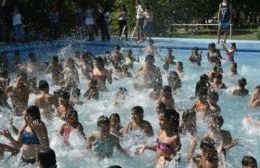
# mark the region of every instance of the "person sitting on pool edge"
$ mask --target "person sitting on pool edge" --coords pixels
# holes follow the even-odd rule
[[[139,106],[134,106],[131,110],[131,121],[125,126],[124,133],[126,135],[130,133],[131,132],[142,131],[146,134],[145,135],[149,137],[154,135],[152,126],[151,125],[149,121],[143,120],[144,114],[144,112],[143,107]]]
[[[235,89],[232,91],[232,95],[239,96],[244,96],[248,95],[249,91],[244,87],[247,85],[247,81],[246,78],[242,77],[244,78],[242,78],[238,80],[238,84],[239,88]]]
[[[255,90],[250,100],[249,105],[249,106],[254,108],[255,107],[259,107],[260,105],[260,85],[259,85],[257,86],[256,86]]]
[[[90,135],[87,139],[87,147],[88,149],[92,149],[97,156],[98,157],[101,159],[108,157],[112,157],[114,147],[116,147],[119,151],[127,156],[129,156],[128,155],[124,149],[120,145],[118,137],[115,136],[110,133],[110,121],[108,117],[102,115],[102,116],[99,117],[97,121],[97,126],[98,132],[96,132]]]

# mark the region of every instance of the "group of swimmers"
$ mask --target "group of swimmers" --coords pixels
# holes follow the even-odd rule
[[[53,56],[50,64],[37,62],[35,53],[29,53],[29,61],[25,64],[21,63],[19,51],[15,53],[15,59],[12,66],[12,73],[17,76],[11,83],[7,57],[1,57],[0,105],[7,109],[3,112],[10,113],[16,116],[23,116],[24,125],[18,130],[11,118],[9,124],[12,131],[5,129],[0,132],[11,144],[0,144],[0,152],[10,152],[14,155],[22,151],[21,165],[39,163],[41,167],[56,167],[56,160],[54,151],[50,147],[48,133],[48,129],[42,119],[50,121],[57,117],[64,121],[58,133],[63,137],[64,145],[70,145],[70,133],[77,132],[86,142],[86,148],[91,150],[100,159],[112,157],[114,148],[126,156],[132,159],[129,153],[120,144],[120,140],[131,133],[142,131],[147,138],[155,136],[152,124],[144,119],[144,108],[138,105],[131,108],[131,119],[124,128],[121,125],[119,113],[113,113],[109,117],[102,115],[97,120],[97,131],[90,135],[85,135],[83,126],[79,121],[79,116],[75,106],[81,106],[84,102],[80,99],[81,91],[79,87],[80,79],[79,71],[89,83],[83,96],[87,99],[98,101],[104,92],[109,92],[106,86],[116,80],[132,79],[134,88],[138,90],[150,90],[149,96],[152,100],[158,102],[155,108],[160,128],[156,142],[151,145],[144,144],[137,148],[135,154],[139,155],[148,150],[156,151],[156,161],[155,165],[159,168],[166,167],[173,159],[178,163],[181,159],[181,151],[182,147],[181,140],[183,134],[191,135],[191,145],[188,155],[189,163],[201,168],[217,168],[224,165],[223,156],[232,148],[238,144],[238,140],[232,139],[230,131],[220,129],[224,123],[224,119],[221,114],[221,108],[218,104],[219,98],[218,91],[227,88],[223,82],[222,55],[213,42],[209,44],[207,55],[208,62],[213,65],[213,70],[207,74],[202,74],[196,84],[194,102],[190,109],[182,110],[176,109],[173,93],[182,87],[183,69],[183,62],[177,61],[173,55],[173,49],[169,47],[167,56],[161,56],[161,52],[156,49],[151,39],[147,47],[139,52],[146,54],[144,64],[132,75],[135,62],[141,63],[139,56],[134,58],[132,50],[128,50],[126,55],[122,54],[120,46],[116,46],[114,53],[106,52],[103,56],[96,57],[90,52],[82,53],[76,52],[74,56],[64,60],[57,56]],[[231,64],[230,75],[237,75],[237,64],[234,58],[236,51],[236,44],[232,43],[229,49],[223,42],[223,48]],[[249,91],[245,87],[247,83],[246,78],[242,78],[237,81],[239,88],[232,90],[232,95],[241,96],[249,95]],[[188,60],[197,66],[202,66],[202,52],[198,48],[194,48]],[[117,107],[124,103],[128,88],[120,87],[113,105]],[[199,139],[197,127],[197,119],[207,123],[209,131],[205,137]],[[260,106],[260,87],[257,86],[249,103],[250,107],[256,108]],[[242,163],[245,168],[257,168],[256,160],[251,156],[244,156]],[[51,84],[60,88],[51,95],[50,88],[48,81],[38,78],[40,75],[51,74]],[[163,86],[163,80],[160,67],[155,65],[155,59],[165,62],[163,68],[167,75],[167,85]],[[28,106],[29,98],[32,94],[36,95],[34,105]],[[201,151],[199,155],[194,154],[198,141]],[[247,117],[248,121],[256,125],[260,125],[258,121]],[[176,66],[176,70],[169,69]],[[112,71],[106,68],[113,67]]]

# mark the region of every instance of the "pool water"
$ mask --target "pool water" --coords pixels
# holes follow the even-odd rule
[[[130,168],[141,167],[145,168],[154,167],[155,153],[146,150],[143,156],[134,156],[135,148],[144,143],[153,144],[159,131],[159,124],[155,110],[155,106],[157,102],[149,98],[149,90],[138,91],[134,89],[130,79],[114,80],[112,85],[107,84],[108,92],[102,93],[99,101],[87,100],[83,97],[80,98],[85,104],[74,106],[78,113],[80,122],[83,126],[85,134],[89,135],[96,130],[96,123],[97,119],[100,115],[104,115],[108,116],[115,112],[120,114],[122,127],[130,120],[130,110],[133,106],[140,105],[144,107],[144,118],[151,122],[156,136],[149,139],[145,138],[142,133],[136,133],[122,139],[121,144],[133,158],[131,159],[127,158],[115,150],[112,158],[102,160],[98,160],[91,152],[86,150],[85,145],[85,141],[79,137],[76,133],[70,136],[70,142],[71,146],[64,146],[62,137],[57,134],[63,122],[59,119],[55,118],[51,121],[45,121],[48,130],[51,147],[55,150],[59,168],[84,167],[90,167],[105,168],[116,164],[126,168]],[[256,50],[260,44],[248,43],[237,41],[237,48],[241,47],[241,51],[236,53],[235,58],[238,64],[238,76],[232,76],[226,75],[232,65],[224,61],[223,66],[224,74],[223,81],[229,89],[219,92],[220,100],[219,102],[225,122],[223,128],[230,131],[233,138],[238,139],[240,144],[227,153],[226,164],[229,168],[241,167],[241,160],[244,155],[251,155],[255,157],[260,165],[260,130],[250,126],[242,120],[247,115],[260,119],[260,109],[252,109],[247,106],[251,96],[239,97],[230,96],[230,89],[237,85],[237,80],[241,77],[245,77],[248,83],[247,87],[251,95],[255,87],[260,84],[260,77],[259,73],[260,61],[260,53]],[[209,72],[213,67],[207,62],[205,50],[203,52],[203,62],[201,67],[197,67],[188,61],[188,57],[191,53],[190,48],[197,46],[203,49],[207,48],[208,41],[199,41],[185,40],[181,43],[183,48],[174,49],[173,53],[177,61],[182,61],[184,64],[184,76],[182,79],[182,88],[176,92],[173,96],[175,100],[176,109],[189,109],[195,101],[189,98],[194,95],[196,81],[198,81],[201,74]],[[75,51],[75,45],[69,43],[64,46],[59,46],[58,48],[42,49],[34,49],[40,60],[49,60],[52,55],[57,55],[64,57],[72,56]],[[182,142],[181,161],[178,167],[189,167],[186,161],[191,141],[191,137],[181,135]],[[105,50],[113,50],[112,45],[104,44],[100,42],[100,45],[93,45],[83,44],[80,48],[81,52],[88,50],[96,54],[104,53]],[[124,103],[118,107],[113,106],[113,101],[115,100],[116,92],[119,87],[126,87],[128,90],[128,94]],[[172,39],[168,40],[155,39],[155,46],[161,49],[161,55],[167,55],[166,45],[174,47],[179,43]],[[10,153],[6,153],[3,160],[0,163],[0,167],[18,167],[18,160],[20,160],[21,154],[14,157],[9,157]],[[0,114],[0,128],[7,128],[6,124],[10,115],[4,108]],[[80,87],[82,95],[87,90],[87,82],[79,70],[80,76]],[[163,62],[156,58],[156,65],[161,68],[163,79],[163,84],[167,86],[166,73],[163,69]],[[205,135],[207,128],[205,123],[198,121],[199,132],[201,136]],[[139,46],[136,45],[130,46],[129,43],[124,46],[132,47],[134,57],[139,53]],[[144,55],[140,55],[141,62],[135,64],[133,73],[144,61]],[[22,118],[15,117],[14,125],[22,126]],[[51,75],[44,75],[39,78],[51,81]],[[35,95],[31,94],[29,103],[33,105]],[[5,138],[0,135],[0,142],[8,142]],[[29,51],[24,50],[22,53],[23,59]],[[57,87],[51,86],[51,92],[57,89]],[[175,70],[176,66],[170,66],[170,70]],[[172,162],[169,167],[176,167]],[[222,56],[225,57],[225,53],[222,50]],[[122,48],[124,50],[129,48]]]

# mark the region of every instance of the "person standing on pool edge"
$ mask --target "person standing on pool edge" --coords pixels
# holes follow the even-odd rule
[[[226,43],[226,42],[228,31],[229,26],[231,23],[232,15],[231,17],[232,11],[231,5],[228,0],[222,0],[222,1],[219,6],[218,19],[219,24],[218,29],[217,35],[218,41],[218,45],[220,42],[220,32],[222,28],[225,32],[224,33],[224,43]]]

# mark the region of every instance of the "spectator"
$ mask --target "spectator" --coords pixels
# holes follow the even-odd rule
[[[138,37],[138,42],[143,42],[143,33],[142,33],[144,18],[143,13],[143,9],[139,0],[137,0],[136,3],[136,14],[137,12],[136,17],[136,26]]]
[[[143,12],[144,18],[144,20],[143,31],[146,39],[147,35],[148,36],[150,41],[153,27],[153,16],[149,9],[145,9],[144,14]]]
[[[94,33],[94,26],[95,22],[94,15],[94,11],[92,7],[88,6],[86,11],[85,12],[86,17],[85,19],[85,23],[87,34],[89,37],[88,41],[93,41],[95,40]]]
[[[127,26],[126,28],[127,24],[127,18],[126,20],[127,14],[127,10],[125,6],[122,6],[120,10],[119,15],[118,22],[119,20],[118,24],[119,22],[120,37],[124,34],[121,34],[124,32],[125,37],[126,41],[128,37]]]
[[[75,29],[77,38],[81,38],[83,34],[82,28],[84,24],[84,19],[82,11],[82,10],[79,6],[75,9],[74,13],[75,11]]]
[[[59,14],[58,10],[54,7],[52,7],[49,13],[49,17],[51,29],[51,35],[53,39],[56,39],[58,35],[59,31],[58,32],[59,22]]]
[[[17,7],[15,7],[12,20],[13,20],[13,25],[14,37],[16,42],[22,42],[24,39],[24,31],[22,21],[22,16],[19,12],[19,11]]]
[[[105,13],[104,9],[100,6],[98,7],[97,16],[97,24],[101,32],[101,37],[102,41],[110,41],[110,35],[108,31],[108,25],[109,25],[106,20],[105,17]]]

